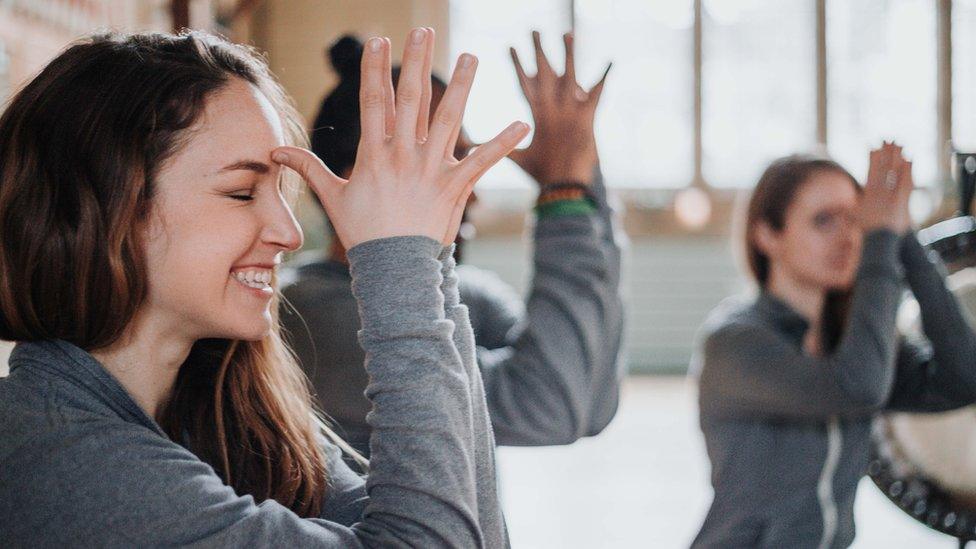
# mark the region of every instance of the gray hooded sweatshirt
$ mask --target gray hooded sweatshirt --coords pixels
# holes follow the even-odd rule
[[[612,419],[617,408],[622,369],[620,357],[624,315],[620,293],[621,235],[615,233],[602,176],[598,172],[593,187],[597,208],[590,214],[541,216],[534,227],[534,272],[526,304],[494,274],[471,266],[458,267],[461,297],[468,308],[478,349],[477,356],[496,440],[499,445],[532,446],[566,444],[599,433]],[[355,339],[360,323],[351,291],[349,269],[341,262],[316,260],[294,264],[282,291],[287,300],[280,314],[291,343],[315,389],[320,405],[339,426],[339,433],[359,451],[369,456],[370,429],[365,419],[371,405],[362,392],[369,381],[362,365],[365,355]]]
[[[856,487],[869,465],[871,420],[878,411],[943,411],[976,403],[976,340],[966,315],[946,286],[940,266],[929,259],[913,233],[901,238],[887,230],[867,234],[845,330],[834,350],[822,356],[809,356],[802,348],[808,323],[784,302],[765,292],[751,302],[734,301],[721,305],[706,322],[698,360],[700,421],[712,467],[713,502],[693,547],[838,548],[850,546],[855,536],[853,511]],[[907,342],[896,337],[895,317],[902,292],[903,275],[919,303],[926,342]]]
[[[329,481],[320,518],[303,519],[272,499],[257,503],[250,495],[238,494],[187,448],[169,439],[156,422],[143,411],[115,378],[88,353],[64,340],[21,342],[12,353],[10,377],[0,379],[0,544],[4,547],[123,547],[180,546],[207,547],[506,547],[508,541],[495,490],[493,442],[466,309],[459,303],[450,250],[424,237],[398,237],[367,242],[349,250],[353,287],[363,321],[360,336],[371,381],[365,392],[374,406],[369,416],[373,454],[369,475],[362,479],[345,465],[337,448],[323,438]]]

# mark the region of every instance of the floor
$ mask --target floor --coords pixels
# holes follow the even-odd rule
[[[621,407],[613,423],[600,436],[563,448],[503,448],[499,450],[499,471],[503,500],[513,543],[515,548],[686,548],[697,531],[712,496],[707,481],[707,462],[695,415],[694,388],[682,377],[643,376],[629,378],[624,387]],[[888,502],[867,478],[860,487],[856,510],[858,533],[854,548],[955,548],[957,542],[919,524]]]

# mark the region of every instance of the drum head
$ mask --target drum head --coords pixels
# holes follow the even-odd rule
[[[869,474],[875,483],[889,499],[908,514],[932,528],[963,540],[976,540],[976,407],[967,407],[956,411],[934,414],[917,414],[895,413],[882,415],[876,420],[873,430],[874,455],[869,466]],[[934,253],[938,253],[950,271],[949,285],[960,301],[976,317],[976,219],[966,216],[948,220],[920,232],[919,239]],[[920,337],[921,330],[917,303],[910,299],[903,306],[899,316],[899,327],[906,337]]]

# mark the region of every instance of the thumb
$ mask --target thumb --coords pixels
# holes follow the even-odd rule
[[[319,197],[324,204],[325,195],[330,195],[333,191],[346,183],[344,179],[337,176],[312,152],[304,148],[289,146],[283,146],[272,150],[271,157],[273,161],[298,173]]]

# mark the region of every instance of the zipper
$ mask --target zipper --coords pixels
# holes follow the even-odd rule
[[[838,524],[838,515],[837,506],[834,498],[833,481],[842,451],[843,439],[837,416],[831,416],[827,424],[827,436],[828,446],[825,460],[817,486],[817,496],[821,511],[823,528],[822,536],[817,549],[829,549],[833,544],[836,535]]]

